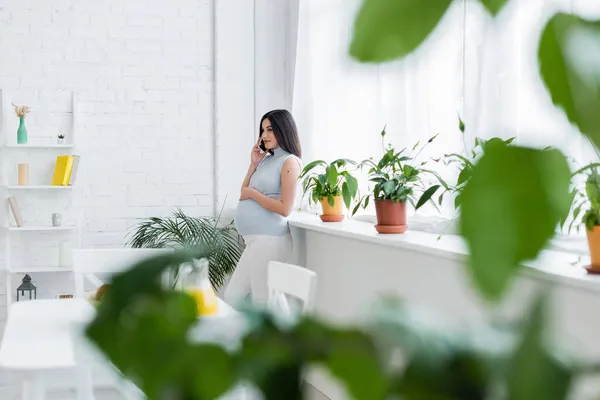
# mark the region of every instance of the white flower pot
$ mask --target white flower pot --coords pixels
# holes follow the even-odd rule
[[[65,144],[65,140],[64,138],[60,139],[62,138],[57,138],[57,144],[61,145]]]

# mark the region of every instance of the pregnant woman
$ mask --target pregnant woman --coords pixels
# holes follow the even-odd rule
[[[296,125],[292,115],[286,110],[274,110],[267,113],[262,117],[259,128],[259,137],[251,152],[251,161],[245,178],[242,184],[240,199],[236,212],[235,221],[237,230],[244,239],[246,247],[225,291],[225,301],[233,305],[238,304],[250,294],[254,304],[264,305],[268,299],[267,268],[269,261],[285,261],[292,249],[291,237],[288,225],[287,218],[294,208],[298,178],[301,168],[301,148]]]

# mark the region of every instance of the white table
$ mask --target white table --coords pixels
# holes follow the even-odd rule
[[[91,320],[95,314],[95,309],[88,301],[81,299],[58,299],[56,300],[41,300],[18,302],[11,305],[2,342],[0,346],[0,368],[20,374],[23,378],[23,397],[37,400],[45,398],[45,387],[40,381],[40,376],[58,371],[67,371],[75,369],[76,363],[75,343],[77,339],[75,327]],[[242,331],[239,318],[220,318],[240,316],[235,310],[219,298],[218,314],[209,318],[217,320],[237,320],[236,324],[240,329],[230,339],[239,338]],[[210,332],[203,328],[197,332],[201,337]],[[202,325],[218,327],[221,323]],[[213,329],[212,333],[219,336],[219,332]],[[227,329],[227,335],[232,336],[231,330]],[[208,340],[214,339],[209,336]]]

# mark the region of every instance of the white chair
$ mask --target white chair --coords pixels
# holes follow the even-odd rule
[[[112,275],[128,269],[137,262],[173,251],[172,249],[120,248],[100,249],[74,249],[72,255],[75,284],[75,296],[81,298],[85,296],[85,285],[86,281],[96,289],[105,283],[97,274]],[[98,370],[110,379],[127,399],[140,399],[145,398],[140,390],[131,383],[120,378],[114,368],[107,368],[105,362],[99,359],[100,355],[80,338],[75,344],[76,370],[78,399],[94,400],[92,370]]]
[[[292,316],[292,308],[290,307],[288,295],[302,302],[300,309],[301,314],[308,313],[312,311],[314,307],[317,284],[317,277],[316,273],[303,267],[275,261],[271,261],[268,266],[268,284],[269,292],[268,307],[273,311],[285,314]]]

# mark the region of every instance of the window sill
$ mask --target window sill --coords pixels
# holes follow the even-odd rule
[[[290,226],[307,230],[370,243],[418,252],[463,262],[468,253],[466,244],[460,236],[451,234],[440,234],[418,231],[409,229],[405,234],[397,235],[381,235],[376,232],[372,223],[348,218],[338,223],[323,223],[316,214],[297,212],[288,217]],[[557,251],[553,248],[542,251],[537,260],[524,263],[527,268],[522,271],[526,274],[535,274],[536,277],[558,283],[577,286],[579,288],[596,292],[600,292],[600,276],[589,275],[583,266],[590,261],[588,254],[581,255],[576,252]]]

